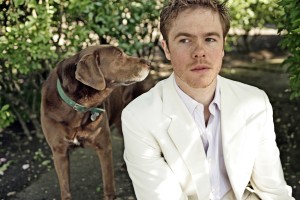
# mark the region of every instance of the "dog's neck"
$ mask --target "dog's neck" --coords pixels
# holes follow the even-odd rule
[[[105,100],[111,93],[113,91],[114,87],[107,87],[103,90],[100,91],[85,85],[78,81],[73,81],[73,86],[71,91],[69,86],[63,82],[61,84],[62,89],[64,92],[66,96],[67,96],[75,102],[79,104],[88,108],[93,107],[97,107],[102,104]]]
[[[103,90],[99,91],[96,90],[92,92],[91,91],[87,92],[83,91],[78,91],[78,93],[81,93],[79,97],[77,97],[76,101],[81,104],[88,107],[94,107],[102,104],[109,95],[110,95],[114,88],[110,88],[108,87]],[[89,89],[86,90],[90,90],[90,87]],[[75,94],[74,96],[76,96]]]

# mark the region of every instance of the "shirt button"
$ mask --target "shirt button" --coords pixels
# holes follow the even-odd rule
[[[216,192],[216,189],[214,188],[213,187],[212,192],[212,193],[215,198],[216,193],[215,195]]]

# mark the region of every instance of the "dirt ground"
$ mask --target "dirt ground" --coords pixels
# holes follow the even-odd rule
[[[266,91],[273,106],[275,127],[277,135],[277,142],[281,152],[281,158],[285,176],[287,183],[293,187],[293,195],[296,199],[300,198],[300,151],[297,150],[300,143],[300,117],[299,113],[300,105],[300,100],[289,100],[288,77],[284,69],[280,65],[284,57],[271,54],[266,51],[254,54],[240,55],[231,54],[226,56],[224,62],[224,66],[221,73],[223,76],[256,86]],[[33,141],[27,141],[25,136],[19,128],[15,126],[0,133],[0,199],[7,200],[11,199],[20,200],[50,200],[59,199],[59,190],[55,172],[51,158],[50,150],[44,139],[34,138]],[[100,172],[100,167],[98,159],[92,150],[88,149],[76,149],[71,155],[71,186],[74,199],[84,200],[102,199],[102,184]],[[123,164],[124,164],[122,156],[123,150],[123,141],[122,136],[113,129],[112,133],[114,161],[118,199],[126,199],[131,200],[135,198],[131,183]]]

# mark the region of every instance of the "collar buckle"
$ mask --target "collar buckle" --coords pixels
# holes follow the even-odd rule
[[[77,111],[81,111],[80,107],[81,107],[79,104],[75,103],[73,107],[74,110]]]

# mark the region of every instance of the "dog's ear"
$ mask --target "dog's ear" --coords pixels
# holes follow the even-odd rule
[[[76,79],[84,84],[89,86],[97,90],[101,90],[105,89],[106,85],[105,79],[103,74],[100,69],[100,59],[95,57],[93,54],[87,54],[89,55],[84,55],[77,64],[77,68],[75,73],[75,77]]]

